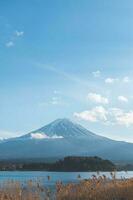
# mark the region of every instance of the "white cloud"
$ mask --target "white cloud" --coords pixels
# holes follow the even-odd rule
[[[119,80],[118,78],[106,78],[105,81],[105,83],[111,84]]]
[[[104,107],[100,106],[98,106],[90,110],[86,110],[82,112],[78,113],[76,113],[75,111],[74,116],[80,119],[82,119],[86,121],[93,122],[101,121],[105,122],[107,120],[107,116],[108,112],[107,111]]]
[[[43,103],[43,101],[38,104],[40,107],[49,106],[51,105],[56,106],[69,106],[69,103],[64,100],[61,96],[57,96],[58,93],[55,93],[56,96],[51,97],[51,99],[47,101],[44,101]]]
[[[96,78],[101,76],[101,72],[98,70],[93,72],[92,73],[95,78],[96,76]]]
[[[128,102],[128,98],[124,96],[118,96],[118,99],[119,101],[127,103]]]
[[[14,46],[14,42],[17,40],[14,40],[18,37],[22,37],[24,35],[24,31],[17,31],[16,29],[15,33],[15,37],[12,37],[12,41],[7,42],[5,45],[5,46],[9,48]]]
[[[74,116],[80,119],[90,122],[100,122],[105,124],[114,125],[122,125],[128,127],[133,125],[133,111],[125,111],[119,108],[111,108],[105,109],[104,107],[100,106],[98,107],[93,108],[90,110],[86,110],[82,112],[78,113],[74,113]]]
[[[50,137],[43,133],[31,133],[31,139],[62,139],[63,137],[62,136],[54,135]]]
[[[64,101],[63,101],[61,97],[54,96],[53,98],[52,96],[52,99],[50,103],[53,105],[63,105],[61,106],[65,105],[68,105],[68,103],[67,103]]]
[[[6,43],[6,47],[8,47],[9,48],[14,46],[14,42],[12,41],[10,41]]]
[[[120,116],[119,114],[116,118],[117,123],[121,125],[124,125],[128,127],[132,125],[133,125],[133,111],[128,111],[130,112],[123,112]]]
[[[59,90],[55,90],[52,92],[56,95],[60,94],[61,92]]]
[[[52,97],[52,99],[51,104],[56,105],[60,104],[60,100],[59,97]]]
[[[108,98],[102,96],[102,95],[94,93],[89,93],[87,97],[89,101],[90,100],[93,102],[103,104],[108,104],[109,102]]]
[[[109,111],[110,115],[116,118],[118,116],[123,115],[123,110],[119,108],[109,108]]]
[[[56,106],[58,105],[59,106],[69,106],[69,103],[64,100],[61,96],[53,96],[51,101],[48,103]]]
[[[124,110],[116,108],[115,108],[111,110],[111,112],[113,116],[115,123],[120,125],[124,125],[128,127],[129,126],[133,125],[133,111],[125,112]]]
[[[128,76],[126,76],[123,78],[123,82],[126,83],[130,82],[130,80]]]
[[[31,133],[31,138],[34,139],[45,139],[49,138],[47,135],[39,133]]]
[[[62,139],[63,137],[64,136],[53,135],[53,136],[49,138],[53,139]]]
[[[116,82],[120,81],[124,83],[129,83],[131,81],[129,77],[127,76],[126,76],[121,79],[117,78],[113,78],[109,77],[105,79],[105,83],[110,84],[112,84]]]
[[[24,31],[17,31],[16,29],[15,34],[18,38],[19,37],[24,35]]]

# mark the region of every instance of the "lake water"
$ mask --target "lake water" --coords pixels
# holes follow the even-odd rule
[[[100,172],[100,174],[98,175],[97,174],[96,172],[57,172],[33,171],[20,172],[14,171],[16,172],[8,171],[4,171],[0,172],[0,183],[1,183],[12,180],[17,181],[19,181],[23,183],[29,180],[31,180],[35,181],[40,180],[47,186],[54,186],[57,181],[61,181],[64,183],[75,183],[79,181],[80,180],[87,179],[91,178],[93,174],[94,175],[98,176],[106,175],[106,177],[107,177],[111,178],[110,173],[111,172]],[[116,172],[116,177],[117,179],[126,178],[133,178],[133,171],[130,171],[126,172],[122,171],[120,172]],[[80,174],[81,178],[79,180],[78,175]],[[48,180],[48,176],[50,176],[50,180]]]

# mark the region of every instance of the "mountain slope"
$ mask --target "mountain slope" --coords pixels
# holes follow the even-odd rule
[[[37,130],[17,138],[6,140],[0,143],[0,159],[10,159],[41,158],[45,158],[56,157],[61,158],[65,156],[77,155],[78,156],[100,156],[100,157],[118,161],[122,160],[127,161],[133,161],[133,144],[124,142],[120,142],[109,139],[95,134],[91,132],[79,125],[74,123],[67,119],[59,119]]]
[[[99,138],[101,137],[91,132],[84,128],[80,125],[72,122],[68,119],[58,119],[45,126],[30,133],[26,135],[22,136],[22,138],[27,138],[31,137],[31,134],[35,134],[39,133],[41,134],[45,134],[49,137],[53,137],[56,136],[60,137],[61,136],[62,138],[77,137],[75,138],[84,137]]]

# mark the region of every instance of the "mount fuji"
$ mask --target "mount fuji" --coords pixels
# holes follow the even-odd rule
[[[62,158],[66,156],[97,156],[115,161],[133,161],[133,144],[131,143],[124,142],[112,140],[102,136],[97,135],[91,132],[80,125],[72,122],[68,119],[58,119],[53,122],[43,127],[20,137],[3,140],[0,144],[0,160],[7,159],[33,159]]]

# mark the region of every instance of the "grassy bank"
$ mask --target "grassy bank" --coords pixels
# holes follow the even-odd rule
[[[93,176],[92,179],[88,180],[81,181],[79,184],[72,184],[72,183],[65,185],[60,182],[59,181],[56,185],[55,190],[51,190],[45,187],[44,186],[40,180],[34,181],[29,181],[22,184],[18,182],[9,181],[0,185],[0,200],[132,200],[133,198],[133,179],[125,180],[127,179],[116,180],[115,178],[115,174],[112,174],[112,178],[111,180],[107,178],[104,175],[97,178],[97,177]]]
[[[74,184],[69,184],[65,186],[61,186],[59,190],[58,189],[57,198],[59,200],[133,200],[133,179],[127,180],[123,180],[117,181],[119,180],[113,180],[109,181],[105,178],[101,179],[95,179],[86,181],[82,181],[81,183],[76,185]]]
[[[28,181],[23,183],[23,184],[19,182],[13,181],[9,181],[4,183],[0,185],[0,200],[52,200],[56,199],[56,194],[55,190],[51,190],[48,188],[44,187],[40,180],[34,181],[30,180]]]

